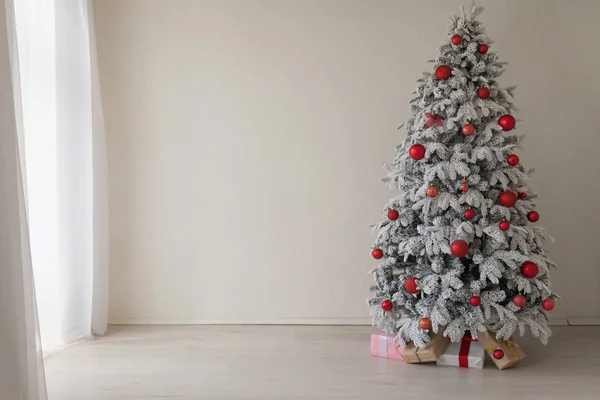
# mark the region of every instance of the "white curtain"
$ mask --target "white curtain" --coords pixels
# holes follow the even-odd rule
[[[0,0],[0,398],[14,400],[46,400],[46,391],[42,356],[56,351],[74,341],[92,338],[94,334],[103,334],[107,326],[108,282],[108,209],[106,153],[91,4],[85,0]]]
[[[2,1],[0,5],[0,212],[0,398],[15,400],[46,400],[46,392],[36,307],[27,219],[27,209],[25,200],[22,149],[19,137],[21,121],[19,86],[18,76],[12,76],[18,69],[17,47],[15,45],[13,4]]]
[[[108,205],[105,136],[101,106],[91,2],[86,0],[14,0],[23,121],[23,144],[26,166],[25,174],[31,248],[43,349],[46,356],[75,341],[89,339],[106,332],[108,305]]]

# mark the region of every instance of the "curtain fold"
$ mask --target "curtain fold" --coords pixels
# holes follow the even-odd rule
[[[18,72],[18,51],[15,41],[13,3],[2,1],[0,7],[0,189],[0,389],[2,398],[20,400],[43,400],[47,399],[38,323],[28,228],[28,216],[24,188],[24,170],[23,153],[20,138],[22,128]]]
[[[108,202],[106,149],[91,3],[87,0],[1,0],[0,15],[0,397],[13,400],[43,400],[47,399],[42,356],[52,353],[77,340],[89,339],[106,331],[108,312]]]
[[[109,263],[109,209],[107,149],[105,124],[102,103],[93,12],[91,0],[83,2],[83,19],[87,34],[90,57],[91,93],[92,150],[93,176],[93,251],[94,257],[93,262],[94,268],[92,302],[92,333],[96,335],[104,335],[108,325],[108,291],[109,279],[108,275]]]
[[[87,0],[20,0],[15,3],[16,33],[20,65],[19,71],[22,96],[24,149],[26,164],[27,199],[33,266],[38,302],[42,342],[45,356],[58,351],[74,341],[92,339],[94,334],[101,335],[106,331],[108,315],[108,206],[106,149],[91,2]]]

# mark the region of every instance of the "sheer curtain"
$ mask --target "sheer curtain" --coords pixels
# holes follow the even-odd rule
[[[46,400],[46,394],[42,355],[40,344],[30,250],[27,219],[27,210],[25,201],[22,148],[19,136],[21,125],[20,100],[18,74],[14,74],[18,69],[17,47],[15,45],[13,4],[0,1],[0,189],[0,395],[1,399],[28,400]]]
[[[105,137],[97,65],[91,2],[86,0],[19,0],[14,2],[23,118],[23,131],[31,249],[43,349],[46,356],[77,340],[85,340],[104,333],[107,325],[108,303],[108,205]]]
[[[14,400],[46,400],[42,353],[47,355],[74,341],[92,338],[94,334],[103,334],[107,326],[108,281],[108,206],[106,152],[91,3],[85,0],[0,0],[0,339],[0,398]]]

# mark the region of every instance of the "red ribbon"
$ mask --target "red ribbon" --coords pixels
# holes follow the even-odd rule
[[[441,127],[443,126],[443,123],[439,115],[436,115],[426,112],[425,115],[428,119],[425,126],[432,127],[434,124]]]
[[[459,367],[467,368],[469,367],[468,358],[471,342],[477,341],[477,339],[473,339],[469,331],[464,336],[461,342],[461,346],[459,352]]]

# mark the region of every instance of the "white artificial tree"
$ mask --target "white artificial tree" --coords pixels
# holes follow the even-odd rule
[[[527,182],[530,171],[526,171],[515,154],[523,137],[514,135],[514,107],[510,100],[514,87],[503,88],[497,80],[504,70],[505,63],[499,61],[497,53],[487,50],[491,43],[485,34],[484,25],[476,19],[482,8],[474,6],[471,12],[452,17],[446,41],[439,49],[437,58],[432,60],[434,73],[424,72],[410,105],[410,117],[404,125],[406,138],[388,169],[387,181],[390,187],[401,192],[385,206],[385,218],[374,226],[377,236],[372,248],[372,256],[381,262],[372,270],[374,281],[368,301],[374,324],[396,335],[398,343],[412,342],[421,348],[429,341],[431,333],[441,331],[455,343],[469,331],[476,338],[478,332],[486,330],[501,340],[507,340],[518,330],[522,335],[527,328],[545,344],[550,334],[547,311],[553,308],[556,295],[551,292],[549,269],[555,266],[547,257],[544,245],[550,238],[536,222],[540,215],[534,210],[536,197]]]

